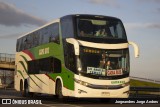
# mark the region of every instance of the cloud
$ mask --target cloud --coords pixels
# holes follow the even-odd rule
[[[148,23],[146,27],[149,28],[160,29],[160,23]]]
[[[7,26],[19,26],[27,24],[33,25],[40,26],[46,23],[46,21],[35,16],[28,14],[23,11],[22,11],[14,6],[14,5],[3,2],[0,1],[0,24]]]
[[[149,29],[160,29],[160,23],[124,23],[124,26],[128,29],[144,29],[142,28]]]
[[[88,2],[94,4],[105,5],[113,7],[120,7],[120,6],[117,1],[118,0],[87,0]]]

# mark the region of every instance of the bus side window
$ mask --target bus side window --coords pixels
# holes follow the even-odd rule
[[[66,68],[67,68],[73,72],[76,72],[76,63],[75,59],[74,55],[75,57],[74,53],[74,49],[73,45],[66,42],[64,42],[64,52],[65,64]]]
[[[21,41],[22,40],[18,39],[16,45],[16,52],[19,52],[20,50],[20,45]]]
[[[59,38],[60,40],[59,35],[59,23],[56,23],[52,25],[51,26],[49,30],[51,31],[49,31],[50,33],[49,42],[54,42],[58,44],[60,44],[60,42]]]
[[[53,65],[54,69],[54,73],[61,73],[61,61],[59,59],[55,58],[54,59],[54,67]]]
[[[32,34],[31,46],[34,47],[38,46],[39,44],[39,38],[38,31]]]
[[[47,57],[49,58],[43,58],[41,59],[28,61],[28,73],[31,74],[41,74],[52,73],[50,72],[55,73],[61,73],[61,61],[59,59],[51,57]]]
[[[25,37],[23,37],[22,50],[26,50],[27,48],[27,43],[28,39]]]
[[[32,48],[32,43],[33,45],[32,41],[33,43],[32,38],[32,34],[28,35],[27,34],[26,41],[26,46],[27,44],[26,49]]]

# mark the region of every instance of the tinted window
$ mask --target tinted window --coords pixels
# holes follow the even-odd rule
[[[19,38],[17,41],[16,48],[17,53],[20,49],[21,40]]]
[[[60,43],[59,32],[59,25],[60,24],[56,23],[52,25],[51,26],[49,30],[50,33],[49,38],[49,42],[54,42],[59,44]]]
[[[75,58],[74,49],[73,45],[66,42],[64,42],[64,51],[65,65],[66,67],[73,72],[76,72],[76,62]]]
[[[59,32],[59,23],[56,23],[52,24],[48,26],[46,26],[46,27],[34,32],[27,35],[23,37],[18,39],[17,42],[17,51],[21,51],[27,49],[35,47],[39,45],[44,44],[51,42],[54,42],[59,44],[60,43]]]
[[[47,58],[45,58],[36,60],[28,61],[28,73],[31,74],[38,74],[53,73],[60,73],[61,71],[61,61],[59,59],[51,57]]]
[[[116,19],[108,20],[110,19],[85,19],[81,18],[83,19],[77,19],[77,26],[78,36],[83,37],[98,38],[104,38],[119,39],[126,39],[126,35],[124,29],[124,28],[121,21]]]
[[[53,71],[56,73],[61,73],[61,61],[59,60],[60,59],[54,58]]]
[[[59,40],[60,42],[59,37],[59,23],[56,23],[52,24],[44,28],[42,28],[42,29],[38,31],[39,39],[39,44],[43,44],[51,42],[54,42],[59,44]]]
[[[64,38],[74,37],[73,24],[72,18],[70,17],[66,17],[68,18],[62,18],[61,21],[62,35],[63,39]]]

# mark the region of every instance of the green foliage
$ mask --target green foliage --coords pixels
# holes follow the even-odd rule
[[[142,81],[131,79],[130,84],[132,86],[139,86],[142,87],[140,86],[144,87],[142,86],[155,87],[160,87],[160,84],[149,82]]]

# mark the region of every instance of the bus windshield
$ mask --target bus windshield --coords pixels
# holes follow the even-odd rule
[[[82,49],[81,47],[81,53],[80,58],[82,67],[82,71],[80,71],[84,74],[98,76],[116,76],[123,75],[129,73],[129,54],[128,49],[116,50],[104,50],[91,48],[87,48],[83,47]]]
[[[77,18],[77,28],[78,36],[81,37],[87,37],[98,38],[102,38],[119,39],[126,39],[126,36],[123,25],[121,21],[117,19],[89,19],[81,18]]]

